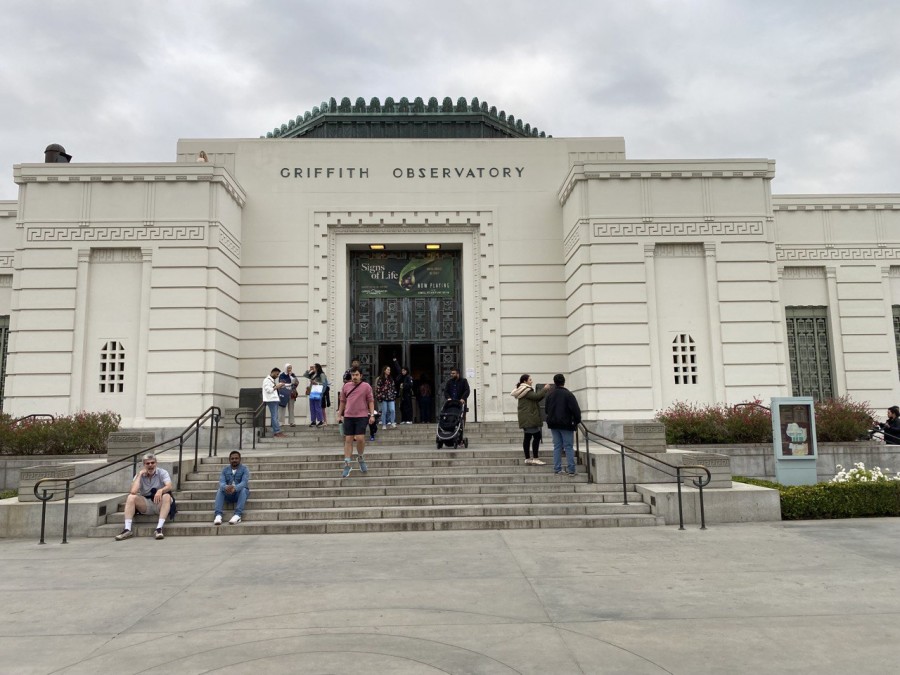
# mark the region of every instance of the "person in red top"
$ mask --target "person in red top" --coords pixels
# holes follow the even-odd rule
[[[362,374],[358,367],[353,366],[350,370],[351,379],[343,385],[341,392],[338,413],[338,423],[343,424],[344,436],[344,464],[341,478],[346,478],[350,475],[353,443],[356,442],[359,469],[363,474],[367,473],[367,465],[364,459],[365,442],[368,425],[374,421],[374,396],[371,386],[362,380]]]

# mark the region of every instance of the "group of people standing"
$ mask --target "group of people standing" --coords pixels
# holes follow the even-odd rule
[[[565,386],[565,376],[560,373],[553,376],[553,385],[547,385],[536,391],[532,377],[524,373],[510,395],[518,401],[517,412],[519,426],[524,431],[523,448],[526,464],[535,465],[546,465],[539,457],[539,449],[542,438],[542,431],[544,420],[539,404],[543,399],[547,425],[550,429],[553,441],[553,464],[555,474],[574,477],[576,472],[574,453],[574,434],[581,421],[581,410],[575,397]],[[565,454],[566,466],[562,464],[562,455]]]
[[[284,371],[275,367],[263,381],[262,386],[263,401],[268,408],[272,424],[273,436],[278,437],[283,436],[282,427],[286,422],[291,427],[295,426],[295,402],[300,396],[300,380],[293,371],[292,364],[286,363]],[[309,398],[310,422],[309,426],[314,427],[327,426],[327,408],[331,407],[330,394],[330,383],[322,367],[318,362],[309,366],[302,376],[308,380],[304,394]]]

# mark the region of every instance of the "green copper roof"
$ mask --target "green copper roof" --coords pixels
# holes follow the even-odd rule
[[[338,105],[335,97],[267,133],[266,138],[502,138],[547,137],[545,133],[510,115],[474,98],[469,102],[462,96],[454,103],[450,97],[444,98],[442,103],[432,96],[426,104],[420,96],[410,102],[405,96],[397,101],[389,96],[382,104],[378,98],[372,98],[368,105],[363,98],[357,98],[354,104],[345,96]]]

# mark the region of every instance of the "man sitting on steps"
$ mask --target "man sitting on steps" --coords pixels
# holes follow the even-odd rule
[[[164,539],[162,529],[173,502],[172,495],[173,488],[171,478],[167,471],[157,467],[157,459],[155,455],[149,453],[143,456],[143,468],[134,478],[125,506],[125,522],[123,531],[115,537],[115,541],[121,541],[134,536],[132,528],[135,513],[146,515],[159,515],[158,523],[154,533],[155,539],[160,540]]]
[[[214,525],[221,525],[223,514],[224,502],[236,503],[233,517],[229,520],[229,524],[235,525],[241,522],[245,504],[249,496],[249,485],[250,473],[246,466],[241,463],[241,453],[235,450],[229,454],[229,466],[224,467],[221,473],[218,490],[215,501],[215,512]]]

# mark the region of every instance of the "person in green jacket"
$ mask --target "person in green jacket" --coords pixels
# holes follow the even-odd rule
[[[525,456],[525,463],[531,465],[545,465],[543,461],[539,459],[539,448],[542,438],[542,431],[543,423],[539,403],[549,393],[549,388],[545,386],[539,391],[535,391],[532,378],[527,374],[522,374],[518,384],[511,394],[518,402],[518,426],[524,430],[523,448]]]

